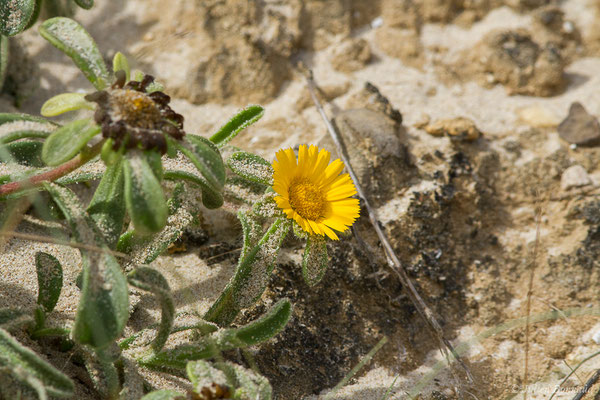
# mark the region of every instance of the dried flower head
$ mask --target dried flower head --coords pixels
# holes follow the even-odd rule
[[[157,148],[164,154],[167,148],[165,133],[178,140],[182,139],[185,134],[183,130],[183,117],[169,108],[170,97],[161,91],[147,92],[147,88],[155,80],[151,75],[145,75],[141,81],[131,81],[125,84],[125,74],[122,70],[115,73],[117,79],[110,89],[99,91],[86,96],[85,99],[98,104],[94,117],[96,122],[102,127],[102,137],[113,139],[113,149],[118,149],[124,143],[127,148],[139,148],[146,149]]]
[[[279,194],[275,198],[278,207],[282,209],[288,218],[295,220],[302,229],[310,234],[326,235],[337,241],[338,237],[333,230],[342,232],[352,225],[359,215],[359,203],[358,199],[351,198],[356,192],[355,186],[347,173],[339,175],[345,166],[341,160],[337,159],[330,164],[330,153],[313,145],[309,147],[301,145],[299,149],[298,161],[292,149],[279,150],[276,155],[277,160],[273,164],[273,189]]]

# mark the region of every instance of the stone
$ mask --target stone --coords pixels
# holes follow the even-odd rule
[[[582,146],[592,146],[600,143],[600,125],[598,121],[594,116],[589,114],[579,102],[573,102],[570,107],[568,116],[562,121],[558,127],[558,132],[560,137],[569,143],[570,143]]]
[[[559,118],[553,113],[546,108],[539,105],[532,105],[519,109],[517,113],[520,119],[528,125],[532,127],[541,128],[556,127],[560,122]]]
[[[591,178],[589,176],[586,170],[582,166],[577,164],[572,166],[568,168],[562,173],[561,180],[561,190],[568,190],[573,188],[586,186],[592,184]]]
[[[452,140],[473,141],[477,139],[481,136],[481,132],[472,120],[464,117],[456,117],[458,118],[439,120],[424,127],[426,132],[434,136],[439,136],[448,135]]]
[[[423,49],[418,33],[412,30],[384,27],[377,29],[375,38],[377,46],[388,56],[400,59],[405,65],[415,68],[421,68],[424,62]]]
[[[353,72],[362,69],[371,59],[371,50],[367,41],[361,38],[347,38],[340,43],[339,46],[335,46],[330,59],[333,67],[335,69],[342,72]]]

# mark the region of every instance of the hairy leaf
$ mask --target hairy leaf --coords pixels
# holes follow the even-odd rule
[[[176,400],[186,397],[179,393],[172,390],[164,389],[163,390],[159,390],[151,392],[142,397],[141,400]]]
[[[48,137],[44,143],[42,151],[42,158],[45,163],[51,166],[55,166],[65,162],[76,156],[92,137],[100,133],[101,128],[90,119],[83,119],[71,122],[59,128]]]
[[[101,180],[87,209],[88,212],[99,228],[104,234],[106,242],[111,248],[116,244],[122,232],[126,210],[124,196],[123,160],[119,160],[115,164],[108,166]]]
[[[81,25],[71,19],[63,17],[57,17],[45,20],[40,27],[40,34],[53,45],[70,57],[76,65],[84,74],[89,81],[93,84],[96,89],[101,90],[108,86],[110,80],[108,71],[101,54],[96,44],[92,38]]]
[[[250,346],[261,343],[271,338],[280,332],[286,325],[291,315],[292,307],[289,299],[282,299],[275,304],[267,313],[258,319],[240,328],[230,330],[235,337],[234,343],[236,342],[245,346]]]
[[[46,166],[41,158],[43,143],[38,141],[19,141],[17,142],[9,143],[5,145],[0,144],[0,159],[4,160],[6,158],[11,161],[22,165],[40,168],[41,167]]]
[[[127,59],[121,52],[117,52],[113,58],[113,72],[116,72],[121,70],[125,72],[126,79],[126,82],[130,80],[130,67]]]
[[[161,350],[166,342],[171,331],[175,313],[175,308],[172,295],[167,281],[159,271],[148,267],[139,267],[128,274],[128,280],[130,284],[141,289],[152,292],[158,299],[161,305],[161,322],[156,337],[151,346],[153,351],[157,352]]]
[[[0,143],[8,143],[19,139],[28,138],[46,138],[56,129],[57,125],[40,117],[35,117],[27,114],[7,113],[0,113]]]
[[[258,105],[250,105],[239,112],[215,133],[210,139],[214,143],[220,146],[222,146],[232,139],[242,130],[259,120],[264,114],[264,108]]]
[[[9,51],[9,45],[8,38],[5,36],[0,34],[0,90],[2,88],[6,74],[10,54]]]
[[[202,178],[194,174],[183,171],[168,170],[164,172],[164,179],[176,181],[184,180],[200,186],[202,193],[202,203],[209,209],[214,209],[220,207],[223,203],[223,196],[221,192],[214,189]]]
[[[269,162],[257,155],[241,151],[239,151],[232,154],[230,158],[227,160],[227,164],[232,171],[238,175],[250,181],[270,186],[272,185],[273,168]]]
[[[33,377],[43,385],[45,391],[52,396],[61,397],[69,397],[73,395],[74,387],[73,382],[65,375],[40,357],[35,353],[22,345],[3,329],[0,329],[0,365],[6,368],[16,379],[29,386],[35,381],[27,378]]]
[[[123,274],[120,266],[104,243],[104,238],[90,216],[85,212],[76,195],[68,189],[51,183],[43,183],[44,187],[50,194],[65,216],[77,240],[82,243],[94,244],[100,248],[100,252],[81,250],[83,262],[83,274],[82,291],[74,326],[72,332],[73,339],[82,344],[88,344],[97,349],[103,348],[110,344],[121,334],[129,317],[127,280]]]
[[[60,295],[63,283],[63,272],[60,262],[53,256],[44,252],[38,252],[35,256],[37,276],[38,278],[38,288],[39,286],[37,303],[44,308],[45,312],[48,313],[52,311],[56,305]]]
[[[168,208],[162,188],[152,169],[140,152],[135,151],[128,153],[124,166],[125,178],[125,199],[127,210],[133,222],[136,233],[143,235],[147,235],[158,232],[163,229],[167,221],[168,213]]]
[[[35,0],[4,0],[0,2],[0,34],[7,36],[13,36],[23,31],[28,24],[35,10]]]
[[[48,99],[42,106],[40,114],[46,117],[53,117],[67,112],[86,108],[92,110],[95,108],[94,104],[84,100],[85,94],[79,93],[63,93]]]
[[[320,282],[326,271],[328,266],[328,259],[326,242],[323,236],[317,235],[308,235],[302,262],[302,272],[304,280],[309,286],[313,286]]]

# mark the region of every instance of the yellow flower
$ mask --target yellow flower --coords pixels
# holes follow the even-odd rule
[[[283,210],[287,217],[297,222],[302,229],[310,234],[326,235],[337,241],[338,237],[333,230],[342,232],[348,229],[359,216],[359,199],[349,198],[356,193],[355,187],[348,173],[340,174],[344,167],[343,161],[337,159],[330,164],[330,152],[314,146],[300,145],[298,161],[292,149],[279,150],[273,163],[273,188],[278,195],[275,200],[279,208]]]

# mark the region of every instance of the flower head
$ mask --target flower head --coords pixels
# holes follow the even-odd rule
[[[333,240],[339,239],[334,230],[342,232],[352,225],[359,215],[359,203],[358,199],[351,198],[356,192],[355,186],[347,173],[339,175],[345,166],[339,158],[330,163],[330,152],[314,146],[300,145],[297,161],[292,149],[279,150],[273,163],[273,188],[278,195],[275,200],[279,208],[283,210],[288,219],[292,219],[306,232],[310,234],[326,235]]]
[[[113,139],[115,151],[124,143],[127,148],[140,147],[144,149],[158,148],[164,155],[167,147],[165,136],[167,134],[176,139],[182,139],[185,134],[183,130],[183,117],[172,110],[168,105],[170,97],[164,93],[159,91],[147,93],[146,89],[155,80],[151,75],[145,75],[141,82],[135,81],[125,82],[125,74],[122,70],[115,73],[117,79],[110,89],[99,91],[86,96],[85,99],[98,104],[94,117],[95,121],[102,127],[102,137]]]

